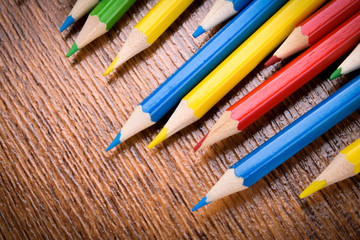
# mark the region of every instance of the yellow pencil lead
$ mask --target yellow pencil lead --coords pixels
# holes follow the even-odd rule
[[[166,139],[168,134],[167,135],[168,129],[165,127],[164,127],[151,143],[148,145],[148,149],[151,149]]]
[[[118,54],[113,61],[107,69],[103,75],[103,76],[107,76],[108,74],[114,70],[114,67],[118,59]]]
[[[300,194],[300,198],[302,198],[302,199],[310,195],[323,188],[327,185],[326,180],[321,180],[323,181],[315,181],[312,183]]]

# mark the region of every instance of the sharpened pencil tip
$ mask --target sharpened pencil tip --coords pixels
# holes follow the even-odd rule
[[[66,55],[68,57],[69,57],[79,50],[76,44],[77,43],[74,43],[69,51]]]
[[[168,129],[165,127],[164,127],[151,143],[148,145],[148,149],[151,149],[166,139],[168,134],[167,135]]]
[[[330,80],[332,80],[341,76],[342,76],[342,68],[340,68],[336,69],[332,74],[331,73]]]
[[[304,198],[310,195],[323,188],[327,185],[326,180],[321,180],[323,181],[315,181],[308,186],[299,196],[299,197],[303,199]]]
[[[264,64],[266,68],[267,67],[268,67],[282,60],[275,55],[274,55]]]
[[[60,28],[60,32],[62,32],[76,21],[75,20],[70,14],[65,20],[63,24]]]
[[[103,75],[103,76],[107,76],[108,74],[114,70],[114,67],[117,62],[118,58],[118,54],[110,65],[106,70],[104,74]]]
[[[194,151],[198,151],[201,147],[203,143],[207,137],[209,133],[209,131],[200,141],[194,148]]]
[[[106,152],[107,152],[113,148],[121,143],[120,139],[121,135],[121,132],[118,133],[118,134],[108,147],[106,150]]]
[[[205,32],[206,32],[202,26],[200,25],[195,31],[193,34],[193,37],[196,38]]]
[[[195,205],[192,209],[193,212],[206,205],[212,202],[205,202],[207,201],[207,197],[205,196],[199,203]]]

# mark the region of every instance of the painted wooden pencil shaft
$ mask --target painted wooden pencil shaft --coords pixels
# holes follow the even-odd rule
[[[297,24],[318,8],[324,1],[304,0],[293,0],[284,5],[281,9],[239,47],[192,90],[184,97],[169,120],[159,134],[150,144],[147,148],[151,148],[183,128],[198,120],[209,110],[251,71],[279,44],[284,40]]]
[[[232,52],[258,28],[284,4],[286,0],[255,0],[250,4],[212,38],[173,74],[153,92],[141,103],[136,107],[134,112],[124,126],[122,130],[106,150],[109,150],[120,143],[133,135],[154,124],[159,120],[178,103],[181,99],[186,94],[209,73],[224,59]],[[125,135],[122,133],[125,128],[129,134]]]
[[[263,83],[233,105],[227,110],[227,114],[219,119],[219,124],[214,125],[214,132],[211,130],[204,141],[199,144],[204,147],[218,141],[244,130],[248,126],[262,116],[267,112],[321,72],[357,44],[360,39],[360,12],[359,12],[302,54],[295,59]]]
[[[103,0],[98,4],[90,14],[82,29],[68,53],[67,58],[91,42],[95,39],[109,31],[113,26],[127,11],[137,0]]]
[[[216,200],[231,194],[245,189],[251,186],[270,172],[295,154],[340,121],[356,110],[360,108],[360,75],[354,79],[323,101],[256,149],[232,166],[212,188],[209,192],[193,209],[194,211]]]
[[[265,64],[267,67],[277,62],[303,50],[311,46],[321,39],[324,36],[334,29],[347,19],[360,10],[360,1],[356,0],[333,0],[320,9],[294,29],[294,30],[284,42],[276,51],[274,54]]]
[[[354,176],[360,172],[360,139],[358,139],[340,152],[323,172],[300,194],[300,198],[304,198],[325,187],[348,178]]]
[[[124,45],[117,56],[113,62],[107,70],[104,75],[106,75],[114,69],[118,67],[129,59],[147,48],[158,39],[161,35],[180,15],[194,0],[162,0],[158,2],[132,30],[129,36]]]
[[[216,0],[213,6],[200,25],[193,35],[195,38],[217,25],[231,17],[235,15],[251,1],[249,0]]]
[[[79,19],[93,9],[96,5],[96,4],[100,2],[102,0],[78,0],[75,4],[68,16],[64,22],[60,29],[61,33],[63,31]]]
[[[344,61],[331,76],[330,79],[332,80],[345,74],[347,74],[354,71],[358,69],[360,69],[360,44],[357,45],[357,46]]]

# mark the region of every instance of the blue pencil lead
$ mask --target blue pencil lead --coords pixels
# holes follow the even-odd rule
[[[205,32],[204,28],[200,25],[193,34],[193,37],[196,38]]]
[[[70,14],[66,19],[63,24],[60,28],[60,32],[62,32],[76,21],[75,20]]]
[[[206,195],[197,205],[192,208],[192,211],[195,211],[204,206],[212,202],[206,202],[207,198]]]
[[[108,147],[106,150],[107,151],[111,150],[113,148],[122,142],[120,141],[121,133],[121,132],[118,133],[118,134],[112,142]]]

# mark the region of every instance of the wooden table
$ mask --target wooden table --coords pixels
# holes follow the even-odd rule
[[[85,17],[61,35],[59,28],[76,0],[2,0],[0,5],[0,231],[2,239],[195,239],[346,239],[357,238],[360,234],[359,201],[359,176],[327,188],[304,200],[300,200],[298,195],[329,163],[338,152],[360,136],[360,111],[355,112],[246,191],[224,198],[193,213],[191,209],[223,174],[227,168],[320,102],[347,82],[351,76],[331,81],[327,79],[340,61],[333,65],[242,133],[225,140],[203,152],[195,153],[192,149],[226,108],[253,89],[283,65],[265,68],[261,64],[202,119],[169,139],[154,150],[148,150],[146,146],[166,122],[168,116],[154,126],[138,134],[107,154],[105,149],[121,128],[136,105],[177,69],[220,28],[215,29],[195,40],[191,35],[215,0],[196,1],[161,37],[152,47],[132,59],[109,80],[101,75],[120,49],[131,29],[154,4],[156,0],[138,1],[112,30],[69,59],[65,55],[83,25]]]

